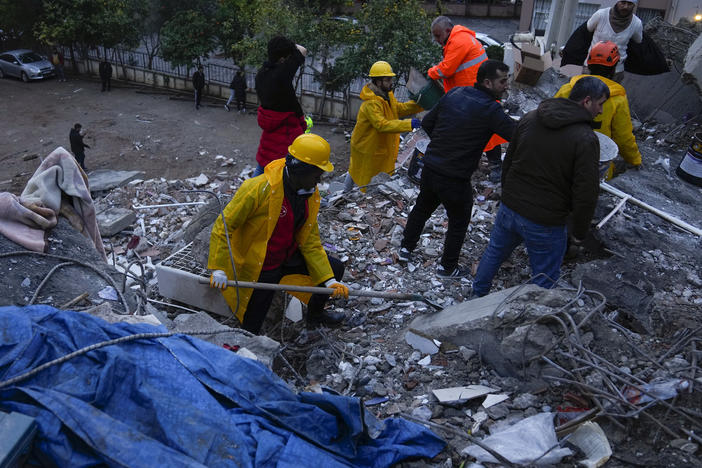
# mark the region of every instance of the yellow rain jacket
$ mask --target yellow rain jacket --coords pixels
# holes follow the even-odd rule
[[[602,113],[593,120],[600,124],[600,128],[593,129],[611,138],[618,145],[619,153],[626,162],[633,165],[641,165],[641,155],[634,137],[628,101],[625,88],[614,81],[601,76],[593,75],[579,75],[572,78],[569,83],[562,86],[554,97],[569,97],[573,86],[580,79],[586,76],[593,76],[601,80],[610,88],[610,98],[604,103]]]
[[[424,109],[413,101],[398,103],[391,90],[388,94],[388,100],[375,93],[371,88],[372,84],[367,84],[361,91],[360,96],[363,101],[359,110],[356,124],[351,137],[351,152],[349,168],[349,172],[355,184],[359,186],[367,185],[373,177],[381,172],[389,173],[394,170],[399,148],[399,133],[411,131],[411,119],[399,120],[399,118],[420,112]]]
[[[265,168],[263,175],[244,181],[224,210],[238,281],[257,281],[267,252],[267,244],[278,221],[284,197],[283,178],[285,158],[271,161]],[[314,286],[330,279],[334,276],[326,254],[321,244],[317,219],[320,203],[319,190],[308,199],[308,218],[295,235],[298,247],[304,257],[310,275],[288,275],[282,278],[281,284],[292,284],[308,286]],[[234,280],[221,214],[215,221],[211,233],[208,266],[211,270],[223,270],[230,280]],[[248,302],[254,289],[250,288],[239,288],[240,305],[236,316],[242,324]],[[234,313],[236,311],[237,297],[236,287],[230,287],[221,293]],[[293,294],[305,302],[311,297],[307,292]]]

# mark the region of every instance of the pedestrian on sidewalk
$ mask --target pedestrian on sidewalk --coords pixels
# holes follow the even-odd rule
[[[502,200],[488,244],[480,262],[473,284],[473,295],[482,296],[489,292],[493,278],[500,266],[511,254],[515,247],[523,242],[528,252],[534,284],[547,288],[555,286],[560,274],[560,268],[566,251],[568,239],[567,218],[572,218],[571,242],[576,245],[582,244],[588,231],[597,201],[599,188],[599,142],[593,131],[593,119],[602,112],[603,105],[610,95],[608,86],[596,77],[586,76],[576,82],[567,98],[553,98],[542,101],[536,109],[522,117],[507,151],[503,167],[502,182]]]
[[[332,297],[348,297],[348,287],[341,283],[344,272],[343,262],[328,255],[322,247],[317,219],[321,198],[317,187],[322,174],[334,170],[330,161],[330,144],[321,137],[311,133],[298,136],[289,147],[286,157],[274,160],[265,167],[264,174],[244,181],[224,211],[216,220],[211,232],[208,268],[213,270],[210,286],[222,289],[224,297],[244,329],[256,334],[260,332],[275,291],[246,288],[227,288],[227,280],[235,278],[231,263],[228,242],[231,246],[238,280],[265,283],[300,284],[308,286],[324,286],[335,289]],[[324,310],[329,295],[316,294],[300,298],[308,302],[307,325],[325,324],[329,325],[341,323],[345,317],[344,313]],[[224,221],[229,238],[226,237]]]
[[[390,64],[384,61],[377,61],[371,66],[368,77],[372,80],[362,88],[360,95],[362,101],[351,138],[349,171],[346,175],[344,191],[349,191],[356,185],[363,187],[369,183],[373,177],[382,172],[390,173],[394,171],[398,153],[400,134],[422,126],[419,118],[407,119],[400,118],[421,112],[423,108],[411,100],[400,104],[393,94],[395,75]]]
[[[246,89],[246,83],[244,74],[242,70],[238,70],[235,74],[230,84],[230,96],[224,108],[229,112],[231,103],[235,98],[237,110],[241,113],[245,113]]]
[[[260,104],[257,115],[257,121],[262,130],[260,141],[256,156],[257,166],[253,176],[261,175],[265,166],[273,160],[281,157],[295,138],[305,132],[306,126],[304,115],[293,85],[293,79],[299,68],[304,65],[307,52],[305,48],[282,36],[276,36],[269,41],[267,47],[268,58],[256,75],[255,85],[257,94]]]
[[[112,67],[106,56],[100,63],[99,66],[99,75],[101,79],[102,87],[101,91],[103,92],[107,90],[108,92],[111,91],[111,85]]]
[[[508,88],[509,68],[504,63],[494,60],[486,60],[479,68],[475,87],[456,87],[443,96],[422,120],[422,127],[432,139],[425,153],[419,194],[407,221],[398,257],[402,261],[409,261],[419,239],[426,222],[439,205],[443,205],[447,212],[448,223],[443,254],[436,275],[441,278],[462,278],[468,274],[468,270],[459,264],[459,256],[471,217],[473,193],[470,179],[478,164],[486,144],[494,133],[507,140],[511,139],[516,127],[515,121],[506,115],[498,101]]]
[[[62,53],[56,48],[54,48],[51,57],[51,61],[54,66],[58,82],[66,82],[65,76],[64,69],[64,57]]]
[[[76,123],[70,131],[69,136],[70,144],[72,153],[82,169],[86,172],[88,172],[84,163],[85,159],[85,154],[83,149],[91,147],[83,142],[84,133],[82,130],[82,126],[80,123]]]
[[[202,93],[205,85],[205,79],[203,65],[199,64],[196,71],[194,73],[192,79],[194,89],[196,110],[198,110],[201,104]]]

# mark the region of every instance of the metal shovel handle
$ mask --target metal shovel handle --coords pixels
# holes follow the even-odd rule
[[[317,294],[332,294],[335,290],[331,288],[294,285],[240,281],[237,282],[230,280],[226,283],[231,287],[236,287],[280,291],[303,292]],[[400,293],[384,291],[360,290],[349,289],[349,296],[355,296],[374,297],[399,300],[421,301],[425,301],[424,297],[418,294],[408,293]],[[200,277],[198,283],[205,284],[209,284],[209,279]]]

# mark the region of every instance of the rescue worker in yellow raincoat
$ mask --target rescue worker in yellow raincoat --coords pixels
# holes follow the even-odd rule
[[[238,280],[328,287],[334,289],[332,297],[348,297],[348,287],[341,283],[345,267],[339,260],[329,256],[322,248],[317,220],[320,203],[320,197],[317,185],[323,173],[332,171],[329,143],[318,135],[309,133],[298,136],[289,147],[287,156],[273,161],[266,166],[262,175],[244,181],[224,210],[224,223],[221,214],[216,220],[211,232],[208,268],[214,271],[210,278],[210,285],[221,289],[225,299],[245,330],[259,334],[275,291],[245,288],[227,288],[227,280],[234,280],[227,242],[228,235]],[[324,307],[329,295],[294,294],[308,303],[307,325],[340,323],[345,317],[343,312],[325,311]]]
[[[403,117],[420,112],[424,109],[413,101],[399,103],[394,96],[393,91],[395,73],[388,62],[378,61],[371,66],[369,74],[371,82],[364,86],[360,94],[363,101],[359,110],[355,127],[351,139],[351,152],[349,170],[345,182],[345,191],[350,190],[354,184],[361,186],[367,185],[373,177],[382,172],[391,173],[395,168],[399,146],[399,134],[421,126],[421,122],[418,118],[399,120]]]
[[[641,163],[641,154],[636,143],[632,125],[629,106],[625,88],[612,79],[615,73],[616,66],[620,59],[617,45],[610,41],[597,43],[590,51],[587,64],[591,75],[579,75],[574,77],[567,83],[561,87],[554,97],[569,97],[571,90],[575,83],[584,77],[592,75],[602,81],[608,86],[610,93],[610,98],[604,103],[602,113],[594,119],[595,125],[594,130],[611,138],[617,145],[619,153],[626,163],[634,167],[639,167]],[[611,179],[613,175],[614,165],[611,164],[604,178]]]

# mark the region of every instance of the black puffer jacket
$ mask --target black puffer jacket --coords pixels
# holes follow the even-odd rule
[[[599,142],[591,127],[592,115],[578,103],[564,98],[543,100],[536,110],[529,113],[521,119],[505,157],[502,176],[502,202],[517,213],[536,223],[552,226],[565,225],[567,216],[572,212],[573,222],[573,236],[582,239],[587,232],[597,202],[599,186],[598,168],[599,164]]]
[[[516,122],[506,115],[502,107],[488,90],[478,87],[455,87],[444,95],[422,120],[422,127],[432,139],[424,156],[424,164],[434,171],[447,177],[458,178],[469,180],[476,169],[484,148],[492,135],[497,134],[509,142],[516,127]]]

